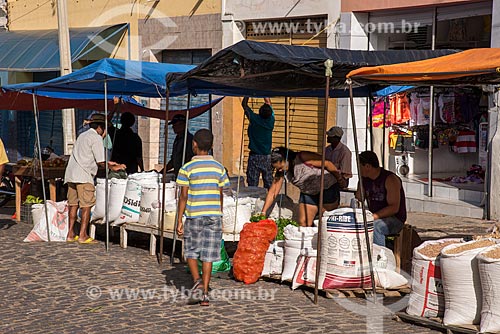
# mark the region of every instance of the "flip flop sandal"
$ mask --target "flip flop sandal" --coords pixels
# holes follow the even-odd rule
[[[80,236],[76,236],[72,239],[67,239],[66,242],[70,243],[78,241],[79,237]]]
[[[84,241],[78,241],[79,244],[96,244],[99,242],[95,240],[94,239],[90,237],[88,238]]]

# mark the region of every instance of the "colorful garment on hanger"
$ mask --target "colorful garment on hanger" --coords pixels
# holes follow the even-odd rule
[[[419,94],[414,92],[410,96],[410,116],[411,114],[410,122],[410,126],[425,125],[429,125],[430,101],[429,97],[419,97]]]
[[[476,152],[476,139],[475,132],[473,131],[459,131],[455,142],[452,148],[455,153],[472,153]]]
[[[455,107],[455,99],[452,94],[447,96],[439,95],[437,105],[439,112],[440,118],[443,123],[449,123],[453,124],[462,121],[462,117]]]
[[[406,93],[398,93],[390,97],[390,106],[391,124],[402,124],[408,122],[410,119],[410,108],[408,99]]]
[[[374,102],[372,112],[372,124],[373,128],[382,128],[384,125],[384,111],[385,113],[385,127],[390,127],[391,125],[389,102],[384,102],[384,98],[381,98]],[[370,124],[370,120],[368,120],[368,124]]]

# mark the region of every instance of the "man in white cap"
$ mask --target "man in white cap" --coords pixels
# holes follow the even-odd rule
[[[326,147],[325,155],[327,160],[331,161],[337,168],[341,172],[342,178],[345,180],[344,184],[340,184],[340,188],[347,188],[349,180],[352,176],[352,154],[350,150],[346,145],[341,142],[341,139],[343,135],[343,129],[337,126],[334,126],[327,131],[327,141],[330,145]]]
[[[83,124],[91,126],[88,130],[79,135],[76,141],[66,168],[64,180],[68,185],[69,227],[69,231],[67,237],[67,242],[77,241],[82,244],[92,244],[97,242],[86,233],[90,218],[91,209],[95,204],[96,199],[95,194],[94,179],[97,173],[99,167],[105,168],[105,155],[103,139],[106,135],[105,126],[105,115],[97,113],[92,115],[90,119],[86,120]],[[77,216],[78,207],[81,209],[81,228],[78,236],[76,237],[73,229]],[[108,161],[108,168],[114,171],[118,171],[127,168],[122,164],[117,164],[116,162]]]

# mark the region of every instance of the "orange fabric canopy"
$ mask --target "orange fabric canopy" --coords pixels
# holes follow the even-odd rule
[[[376,82],[396,84],[399,83],[411,83],[409,84],[427,83],[435,81],[450,80],[469,77],[483,78],[483,83],[496,82],[500,81],[500,48],[482,48],[478,49],[472,49],[457,53],[436,58],[412,62],[370,67],[363,67],[352,71],[348,73],[347,77],[358,83],[365,83]]]

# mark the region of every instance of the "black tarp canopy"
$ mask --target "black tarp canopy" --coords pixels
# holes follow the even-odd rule
[[[332,49],[303,46],[294,46],[244,40],[220,51],[216,54],[194,69],[182,74],[168,74],[167,81],[171,94],[185,93],[200,94],[212,93],[217,95],[236,96],[287,96],[320,97],[325,96],[325,87],[326,83],[324,62],[329,59],[333,60],[330,97],[348,97],[348,93],[345,89],[345,77],[351,71],[361,67],[400,63],[438,57],[458,52],[454,50],[405,50],[371,51]],[[358,96],[368,96],[368,88],[359,87],[354,93]]]

